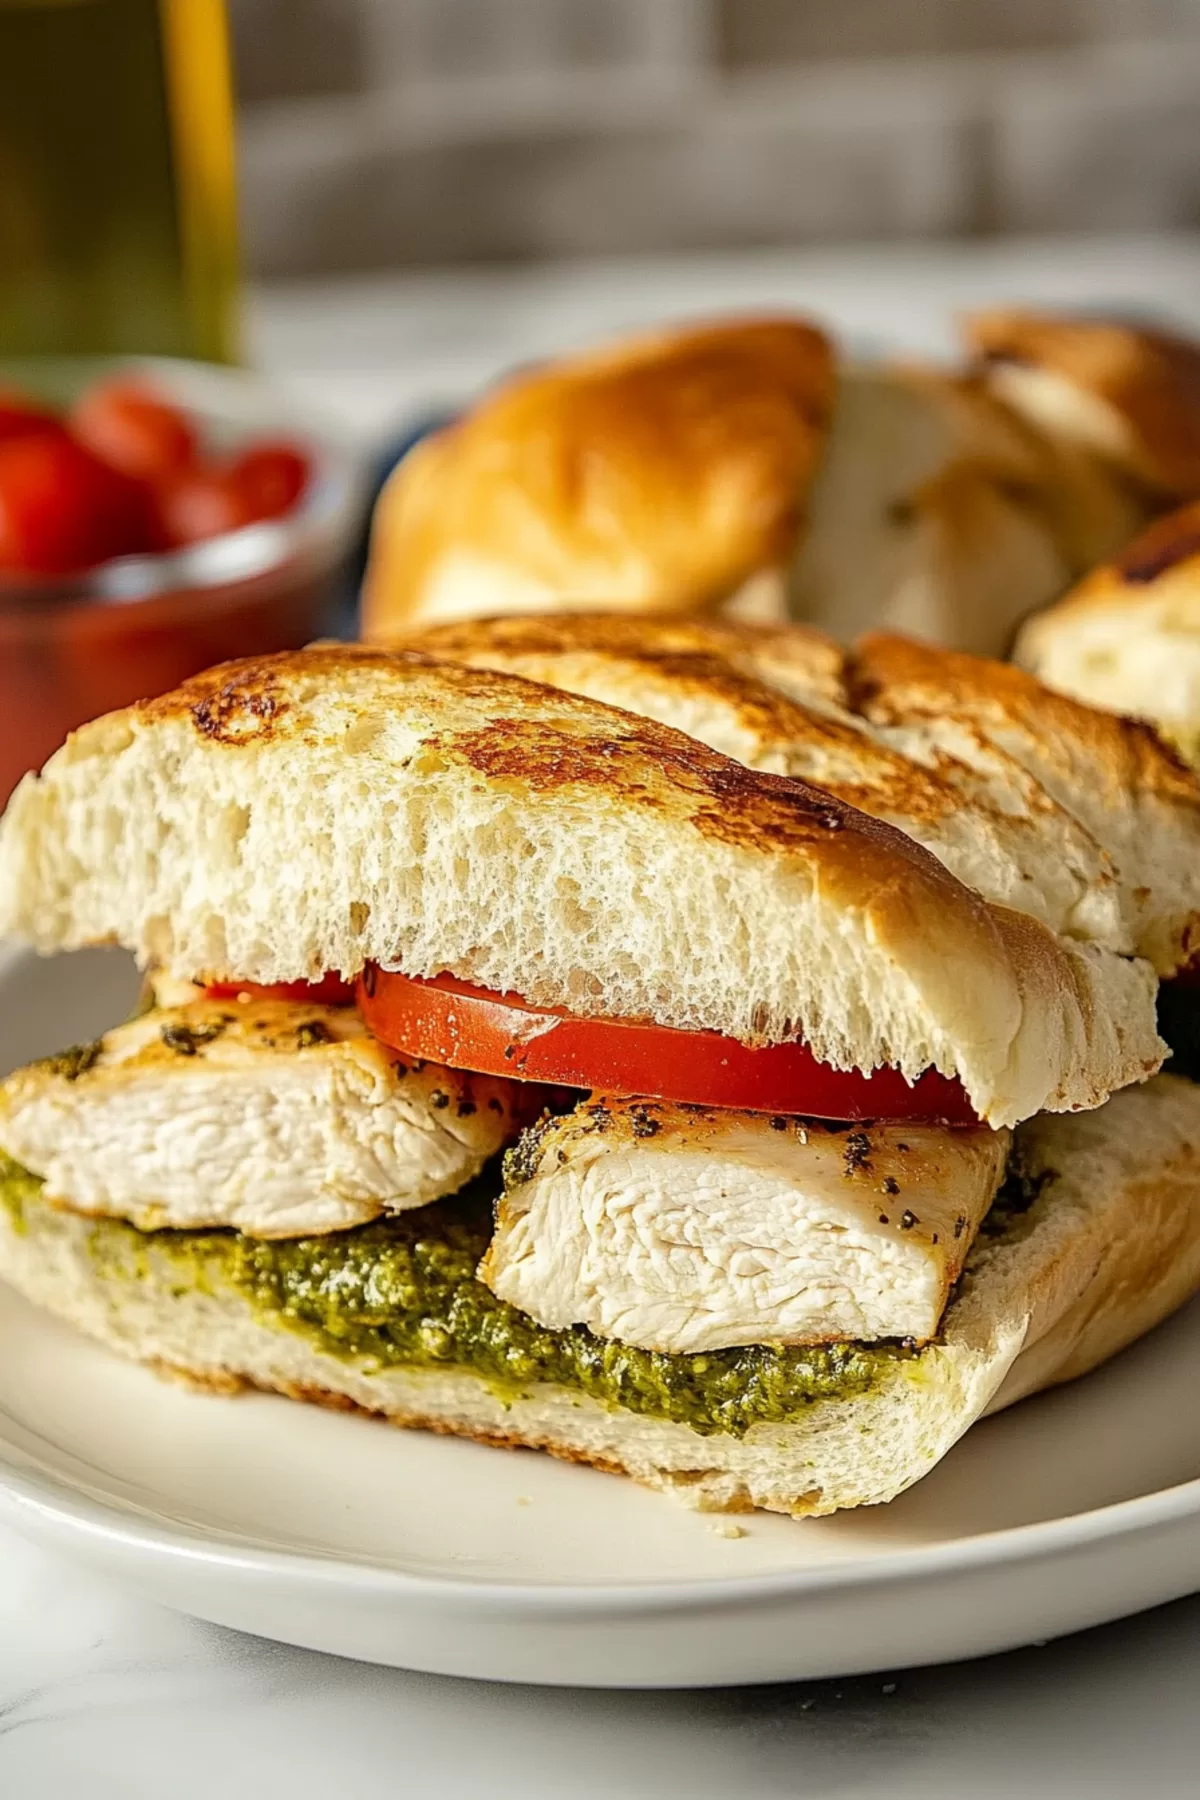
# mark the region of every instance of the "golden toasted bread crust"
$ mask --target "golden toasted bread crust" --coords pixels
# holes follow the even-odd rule
[[[83,728],[68,744],[81,752],[93,732],[107,751],[109,732],[179,720],[202,740],[228,748],[336,744],[346,728],[340,709],[412,704],[435,719],[457,715],[457,722],[436,730],[437,750],[471,770],[539,794],[566,788],[585,788],[611,804],[647,808],[687,823],[700,834],[771,854],[819,856],[831,879],[866,858],[894,858],[897,879],[930,879],[949,899],[955,885],[937,863],[906,836],[806,783],[749,769],[675,730],[559,689],[406,650],[393,653],[347,644],[221,664],[174,690]]]
[[[740,672],[765,682],[773,672],[781,689],[788,679],[839,704],[842,696],[845,653],[832,637],[814,627],[666,615],[630,616],[617,613],[581,611],[468,619],[420,629],[385,639],[397,648],[410,647],[440,659],[525,673],[525,665],[543,664],[549,671],[563,658],[587,654],[656,669],[687,683],[695,678],[699,662],[707,662],[722,681]]]
[[[1021,309],[999,308],[974,313],[964,321],[968,343],[986,363],[1024,366],[1055,375],[1114,409],[1127,425],[1134,472],[1164,492],[1183,496],[1200,492],[1200,346],[1174,335],[1121,321],[1050,315]]]
[[[1050,690],[1021,668],[883,632],[866,634],[849,651],[815,628],[802,625],[756,625],[716,619],[635,618],[599,612],[471,619],[411,633],[395,641],[396,647],[549,683],[569,658],[588,656],[653,671],[674,684],[731,702],[745,717],[790,730],[841,732],[837,719],[815,717],[807,708],[816,700],[873,720],[902,724],[922,715],[1004,720],[1043,741],[1043,750],[1069,773],[1065,749],[1087,752],[1114,783],[1160,793],[1192,815],[1200,810],[1200,791],[1191,772],[1143,725],[1102,712]],[[1164,519],[1111,567],[1120,572],[1154,550],[1187,554],[1192,542],[1200,561],[1200,509],[1200,503]],[[908,770],[903,798],[917,802],[919,786],[939,809],[937,771],[885,753]]]
[[[982,723],[991,720],[1036,749],[1042,778],[1054,775],[1065,789],[1087,781],[1090,812],[1116,808],[1131,796],[1153,795],[1175,811],[1176,827],[1189,838],[1200,826],[1200,788],[1194,774],[1146,724],[1101,711],[1049,689],[1024,669],[937,648],[887,634],[871,634],[859,641],[854,654],[855,681],[864,712],[875,720],[909,724],[921,716]]]
[[[1115,573],[1132,594],[1144,591],[1163,576],[1186,569],[1192,576],[1200,563],[1200,502],[1192,502],[1155,521],[1117,556],[1111,565]]]
[[[804,748],[809,749],[821,786],[847,804],[870,814],[891,811],[911,819],[939,817],[962,806],[960,796],[934,773],[866,737],[847,716],[855,709],[852,661],[834,640],[807,626],[756,626],[716,620],[630,619],[608,614],[563,614],[465,621],[416,633],[406,641],[435,655],[524,676],[639,712],[660,699],[674,714],[689,706],[716,711],[731,741],[740,732],[757,751],[753,765],[797,775]]]
[[[369,637],[407,622],[485,611],[546,609],[566,597],[638,611],[665,605],[684,612],[717,603],[759,570],[786,562],[800,527],[805,495],[825,434],[833,397],[833,351],[820,331],[796,319],[762,319],[659,333],[516,378],[489,396],[459,423],[422,443],[394,472],[378,503],[365,594],[364,630]]]
[[[1040,914],[1057,927],[1151,955],[1164,972],[1188,958],[1200,932],[1200,887],[1170,895],[1166,885],[1200,853],[1200,789],[1195,776],[1150,729],[1055,694],[1020,669],[884,634],[870,634],[849,652],[809,627],[756,627],[716,620],[627,619],[601,613],[461,622],[413,634],[405,641],[436,654],[550,683],[672,723],[755,766],[812,780],[850,806],[890,821],[928,845],[960,876],[992,898],[1038,913],[1033,873],[1054,888],[1070,843],[1080,858],[1075,889],[1124,890],[1125,935],[1105,935],[1094,909],[1090,928],[1049,908]],[[1148,820],[1165,835],[1152,853]]]

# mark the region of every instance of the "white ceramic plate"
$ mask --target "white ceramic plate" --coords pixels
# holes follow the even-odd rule
[[[626,1687],[735,1683],[847,1673],[983,1654],[1112,1619],[1200,1588],[1200,1305],[1186,1312],[1096,1375],[978,1427],[923,1484],[890,1506],[803,1524],[769,1516],[714,1521],[621,1480],[522,1452],[502,1453],[265,1397],[213,1398],[174,1388],[94,1347],[0,1288],[0,1514],[20,1530],[117,1576],[156,1599],[204,1618],[282,1640],[403,1667],[511,1680]],[[89,1036],[122,1014],[134,987],[127,963],[108,953],[44,963],[0,954],[0,1067]]]

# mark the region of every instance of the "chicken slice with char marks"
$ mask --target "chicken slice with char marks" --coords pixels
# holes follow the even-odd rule
[[[284,1002],[200,1000],[154,1009],[112,1030],[96,1043],[18,1071],[0,1086],[0,1149],[45,1179],[47,1195],[80,1212],[121,1216],[144,1228],[231,1226],[262,1238],[332,1232],[427,1203],[457,1191],[519,1130],[539,1098],[515,1083],[414,1062],[372,1039],[354,1009]]]
[[[595,1097],[568,1115],[533,1127],[506,1159],[506,1190],[481,1276],[497,1295],[553,1329],[582,1324],[600,1336],[662,1352],[689,1353],[761,1342],[814,1343],[844,1339],[931,1338],[983,1218],[1003,1180],[1010,1138],[1008,1131],[909,1124],[838,1127],[756,1114]]]

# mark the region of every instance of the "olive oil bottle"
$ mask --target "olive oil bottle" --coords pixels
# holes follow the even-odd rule
[[[0,355],[79,352],[163,353],[229,362],[237,358],[237,242],[232,100],[225,0],[0,0]]]

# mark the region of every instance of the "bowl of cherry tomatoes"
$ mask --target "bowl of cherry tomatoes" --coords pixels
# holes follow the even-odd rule
[[[39,765],[73,727],[101,713],[168,689],[216,661],[299,646],[329,629],[344,589],[348,556],[364,499],[357,460],[335,432],[264,381],[242,371],[161,359],[33,359],[0,363],[0,805],[25,770]]]

